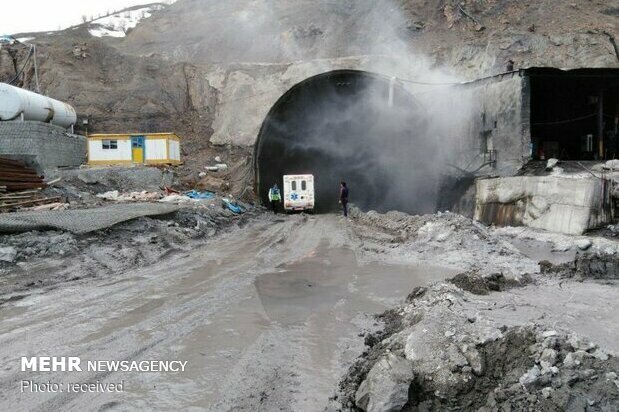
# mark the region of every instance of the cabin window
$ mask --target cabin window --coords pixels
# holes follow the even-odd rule
[[[291,190],[295,191],[297,190],[297,186],[296,181],[292,181],[291,184]]]
[[[102,140],[102,149],[106,150],[113,149],[117,149],[118,147],[117,140]]]
[[[301,190],[303,191],[307,190],[307,184],[305,180],[304,179],[301,183]]]

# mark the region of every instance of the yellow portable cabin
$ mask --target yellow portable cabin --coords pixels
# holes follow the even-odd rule
[[[93,134],[88,136],[88,164],[95,165],[138,164],[180,164],[180,139],[175,133],[132,133],[130,134]]]

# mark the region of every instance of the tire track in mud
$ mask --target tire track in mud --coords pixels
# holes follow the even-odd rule
[[[102,279],[91,279],[18,303],[24,311],[10,313],[0,327],[0,356],[9,367],[0,373],[0,402],[35,410],[76,409],[128,410],[206,408],[213,410],[318,410],[323,408],[345,368],[363,349],[363,339],[358,332],[376,327],[372,313],[378,313],[405,296],[419,281],[423,284],[450,271],[430,271],[428,266],[367,265],[362,262],[364,252],[351,229],[352,222],[332,215],[314,216],[295,215],[280,217],[264,216],[210,240],[201,247],[150,266]],[[46,356],[79,356],[85,360],[188,360],[188,370],[182,374],[97,373],[65,374],[18,373],[18,355]],[[16,392],[19,379],[41,380],[50,378],[77,382],[125,380],[129,385],[126,392],[119,394],[68,394],[19,396]]]
[[[71,356],[79,355],[86,359],[113,359],[134,360],[148,353],[159,352],[191,334],[194,329],[208,322],[208,318],[238,300],[246,289],[252,286],[255,276],[262,271],[270,269],[268,262],[279,263],[295,257],[295,253],[280,253],[280,249],[286,249],[287,239],[303,233],[296,226],[307,224],[307,220],[296,216],[282,221],[258,223],[247,230],[236,230],[210,242],[202,248],[172,263],[165,262],[163,268],[147,268],[137,271],[141,276],[131,273],[132,281],[110,283],[108,278],[104,282],[86,283],[73,288],[72,292],[58,290],[58,297],[43,296],[31,306],[27,312],[10,323],[27,322],[29,327],[9,333],[10,337],[3,333],[5,351],[23,344],[23,335],[36,336],[28,340],[28,348],[19,349],[20,354],[36,354],[34,348],[43,348],[52,353],[65,353],[71,348]],[[79,400],[88,396],[62,394],[45,400],[38,405],[41,410],[69,407],[81,408],[87,405]],[[52,312],[66,311],[66,306],[70,306],[69,315],[75,321],[85,323],[77,334],[72,334],[70,343],[58,331],[70,329],[72,321],[61,315],[54,321]],[[3,374],[0,385],[7,394],[20,379],[37,379],[33,374]],[[80,375],[80,380],[113,379],[113,374]],[[207,268],[205,273],[192,259],[206,259]],[[150,339],[145,340],[138,337],[143,331],[155,331]],[[8,364],[18,366],[18,359],[4,356]],[[312,246],[311,236],[298,243]],[[134,348],[118,350],[110,357],[111,347]],[[179,276],[173,269],[185,271],[185,276]],[[88,326],[88,319],[95,319],[97,324]],[[113,315],[109,317],[111,308],[117,308]],[[7,398],[10,403],[19,401]],[[149,293],[154,299],[145,298]],[[73,293],[74,299],[66,299]],[[75,294],[82,295],[75,300]]]

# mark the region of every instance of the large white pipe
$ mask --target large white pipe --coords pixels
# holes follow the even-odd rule
[[[32,120],[36,121],[47,122],[67,128],[75,124],[77,119],[76,113],[73,107],[60,101],[32,92],[0,82],[0,121],[13,120],[20,118],[24,120]]]

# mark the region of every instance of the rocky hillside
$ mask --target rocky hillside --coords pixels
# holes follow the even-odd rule
[[[552,0],[525,2],[514,0],[392,0],[347,2],[328,0],[267,0],[250,2],[246,0],[182,0],[137,27],[123,44],[124,49],[134,54],[160,53],[168,58],[207,63],[224,62],[277,62],[364,54],[419,53],[430,55],[437,63],[452,66],[456,71],[463,70],[475,76],[501,71],[507,59],[515,60],[517,66],[545,66],[568,67],[617,65],[617,56],[610,38],[616,37],[619,2],[603,0],[583,0],[571,2]],[[393,44],[403,42],[405,47]]]
[[[227,0],[180,0],[169,6],[159,4],[135,7],[107,17],[57,32],[18,35],[36,44],[42,92],[75,105],[80,117],[90,117],[89,132],[160,131],[174,130],[185,138],[184,153],[190,163],[207,152],[217,106],[222,97],[220,86],[214,79],[229,64],[259,63],[250,70],[268,70],[268,64],[356,55],[426,55],[434,67],[446,68],[461,77],[470,79],[503,71],[508,60],[513,60],[516,67],[537,66],[576,67],[618,67],[616,44],[619,2],[615,0],[541,0],[533,3],[513,0],[394,0],[345,2],[338,0]],[[28,55],[28,46],[14,46],[0,48],[0,79],[6,81],[13,78]],[[32,62],[15,83],[34,89]]]

